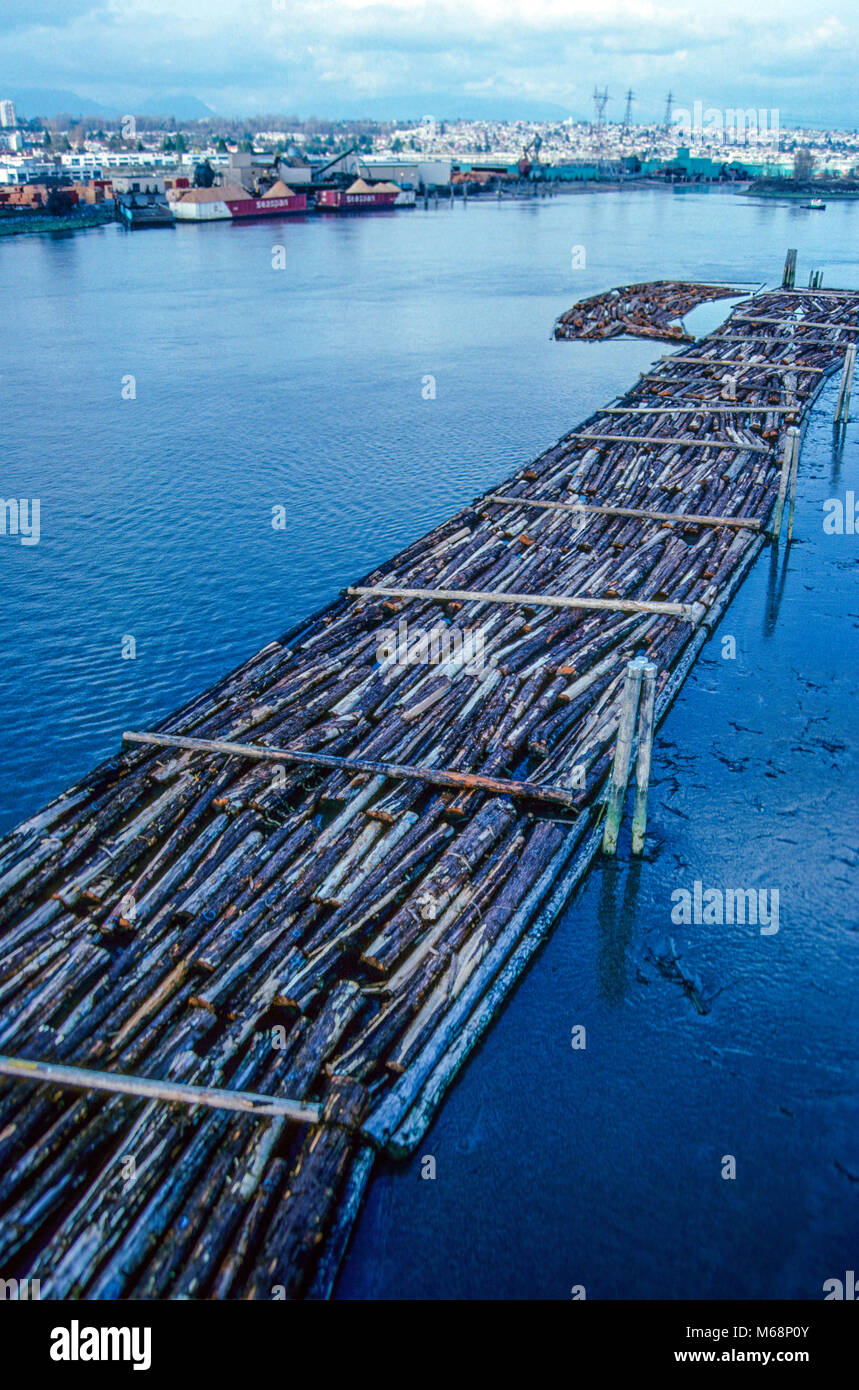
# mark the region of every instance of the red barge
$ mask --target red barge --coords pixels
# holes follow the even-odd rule
[[[394,207],[403,191],[396,184],[389,182],[369,183],[362,178],[358,178],[346,189],[320,189],[316,195],[316,208],[321,211],[370,211]]]
[[[189,189],[170,199],[174,217],[178,220],[198,221],[219,220],[237,220],[307,212],[307,196],[303,193],[296,193],[279,179],[263,196],[255,197],[237,184],[229,184],[218,187]]]

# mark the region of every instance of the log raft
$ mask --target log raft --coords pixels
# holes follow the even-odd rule
[[[623,336],[630,336],[690,344],[695,339],[684,328],[682,321],[684,315],[703,303],[723,298],[738,297],[746,292],[736,287],[675,281],[661,281],[636,284],[617,289],[580,301],[556,321],[553,334],[556,339],[578,339],[594,341]]]
[[[641,848],[651,735],[794,490],[800,426],[823,382],[840,367],[859,322],[859,293],[759,291],[747,312],[675,355],[515,474],[403,550],[153,729],[126,741],[111,758],[0,841],[0,1261],[5,1276],[40,1278],[42,1297],[258,1299],[329,1296],[378,1149],[401,1154],[417,1145],[444,1093],[599,850],[629,664],[642,658],[648,681],[637,793],[635,851]],[[611,303],[653,303],[651,336],[664,336],[665,285],[618,291]],[[735,292],[707,286],[703,299]]]

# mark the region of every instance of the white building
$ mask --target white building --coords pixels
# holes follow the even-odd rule
[[[311,165],[307,164],[296,165],[282,161],[279,166],[279,176],[288,186],[293,187],[297,185],[310,185],[312,175]]]
[[[362,161],[362,166],[370,178],[380,180],[391,180],[417,189],[449,186],[451,177],[451,159],[447,158],[440,159],[394,158],[375,158]]]
[[[65,153],[60,156],[63,168],[71,174],[81,177],[100,177],[104,158],[94,153]]]
[[[149,151],[121,152],[103,150],[101,158],[102,167],[110,166],[110,170],[131,170],[162,169],[174,171],[189,157],[181,158],[174,153]],[[196,157],[191,157],[188,162],[195,162]]]
[[[56,166],[52,163],[30,158],[16,158],[8,157],[0,160],[0,184],[7,185],[25,184],[29,182],[36,182],[56,174]]]
[[[14,105],[10,99],[0,100],[0,127],[5,128],[13,128],[16,124],[16,115]]]

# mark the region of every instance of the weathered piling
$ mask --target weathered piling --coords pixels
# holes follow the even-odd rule
[[[603,839],[603,852],[610,855],[616,852],[619,829],[629,776],[636,716],[638,709],[642,677],[647,663],[640,657],[628,664],[622,693],[620,716],[612,766]]]
[[[630,662],[645,662],[632,838],[636,854],[643,843],[650,736],[789,500],[796,427],[859,329],[859,294],[791,289],[760,293],[718,331],[656,364],[621,398],[370,574],[99,767],[0,841],[0,1045],[13,1070],[34,1058],[44,1079],[0,1078],[0,1265],[9,1276],[43,1278],[43,1297],[223,1298],[317,1297],[329,1294],[378,1147],[401,1153],[421,1137],[450,1081],[488,1026],[601,845],[618,744],[627,741],[622,695]],[[666,302],[639,286],[612,301]],[[135,1182],[123,1177],[122,1155],[135,1157]]]
[[[632,854],[640,855],[644,848],[647,819],[647,807],[651,762],[657,667],[652,663],[647,663],[643,669],[638,733],[637,737],[636,790],[632,826]]]
[[[782,448],[782,453],[778,492],[772,522],[772,535],[775,540],[779,539],[785,503],[788,493],[789,482],[792,470],[794,450],[794,437],[788,429],[785,433]]]
[[[835,411],[834,419],[836,424],[846,423],[849,417],[849,410],[855,364],[856,348],[852,343],[846,351]]]
[[[799,430],[795,427],[790,427],[788,432],[791,442],[791,457],[789,486],[789,502],[787,532],[787,542],[792,541],[798,469],[800,450],[800,437]]]
[[[793,289],[795,285],[796,265],[797,252],[795,248],[792,248],[787,251],[783,275],[782,286],[787,289]]]

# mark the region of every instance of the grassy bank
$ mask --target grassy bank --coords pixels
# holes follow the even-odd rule
[[[30,213],[0,216],[0,236],[67,231],[74,231],[104,224],[113,220],[113,208],[91,207],[84,211],[55,216],[38,213]]]

